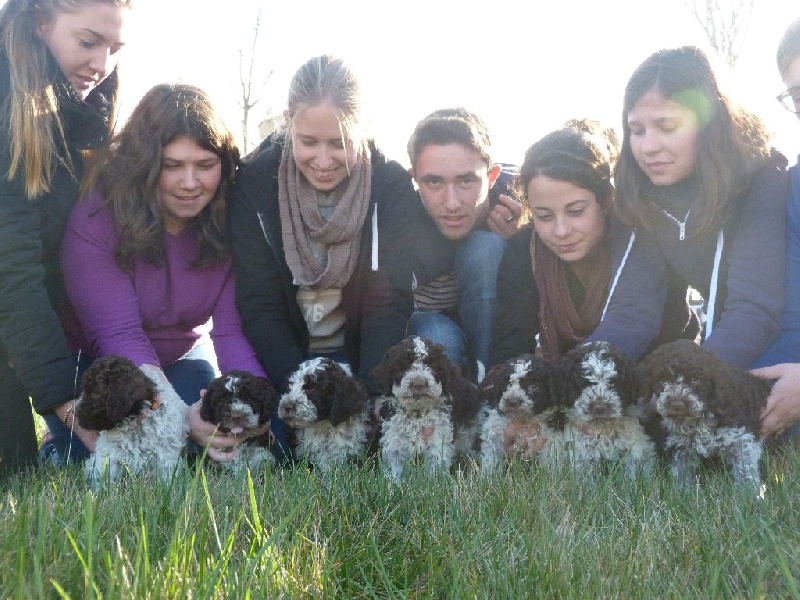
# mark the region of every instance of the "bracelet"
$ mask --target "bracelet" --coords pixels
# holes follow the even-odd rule
[[[62,422],[66,427],[67,425],[67,420],[70,414],[74,412],[76,404],[76,403],[74,400],[65,412],[62,418]],[[74,418],[73,421],[74,423]]]

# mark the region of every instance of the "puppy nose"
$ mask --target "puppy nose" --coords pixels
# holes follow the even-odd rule
[[[409,381],[409,389],[415,394],[423,392],[427,389],[427,381],[422,377],[415,377]]]
[[[522,398],[516,394],[507,395],[503,400],[507,407],[516,408],[520,406],[522,402]]]
[[[595,417],[600,417],[607,416],[611,413],[611,408],[608,404],[602,403],[593,403],[589,408],[590,414]]]
[[[282,418],[289,415],[293,413],[295,408],[295,404],[291,402],[284,402],[279,405],[279,416]]]

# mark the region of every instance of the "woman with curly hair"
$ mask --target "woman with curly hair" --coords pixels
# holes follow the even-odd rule
[[[225,126],[205,92],[185,83],[156,85],[142,99],[117,137],[99,170],[96,190],[72,210],[62,250],[62,265],[66,287],[79,321],[68,328],[75,350],[80,351],[82,367],[96,357],[114,354],[126,357],[138,366],[153,365],[188,405],[192,439],[202,446],[210,442],[209,457],[220,458],[219,449],[233,447],[237,441],[214,433],[214,427],[198,418],[200,393],[214,377],[217,363],[221,370],[245,369],[263,377],[264,373],[242,331],[235,306],[232,267],[226,225],[227,202],[240,156],[232,135]],[[69,428],[52,419],[48,424],[63,458],[70,442]],[[85,457],[88,449],[72,441],[71,456]]]

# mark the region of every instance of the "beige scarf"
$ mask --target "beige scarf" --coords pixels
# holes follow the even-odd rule
[[[596,263],[589,279],[585,284],[585,294],[583,302],[577,306],[570,293],[567,278],[567,270],[571,268],[567,263],[556,256],[539,238],[534,232],[531,239],[530,248],[534,276],[540,299],[540,342],[543,354],[548,357],[557,356],[566,352],[585,339],[599,324],[607,295],[611,269],[608,239],[604,238],[595,251]]]
[[[368,148],[358,155],[348,177],[327,195],[315,189],[298,169],[292,151],[291,137],[287,135],[278,174],[279,192],[279,202],[285,258],[297,285],[308,286],[311,290],[342,289],[349,280],[355,268],[360,246],[362,229],[368,212],[371,190],[371,158]],[[335,206],[330,218],[326,220],[320,212],[320,205]],[[315,247],[324,246],[321,256],[314,252]]]

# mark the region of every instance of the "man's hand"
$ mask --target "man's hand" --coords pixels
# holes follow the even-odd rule
[[[507,195],[502,194],[498,196],[500,203],[492,207],[486,220],[487,227],[493,232],[499,234],[506,240],[513,235],[519,228],[519,222],[522,211],[522,207],[519,202]]]
[[[778,435],[791,425],[800,419],[800,363],[784,363],[774,366],[761,368],[751,371],[754,375],[766,379],[776,380],[761,416],[762,435],[767,436]]]

